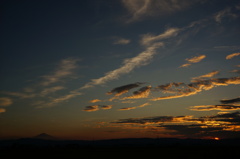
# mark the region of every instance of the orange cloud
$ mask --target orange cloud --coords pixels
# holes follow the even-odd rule
[[[100,102],[102,101],[98,99],[94,99],[88,102],[92,103]]]
[[[128,99],[132,99],[147,98],[149,95],[151,90],[151,86],[146,86],[141,88],[137,91],[133,92],[133,95],[126,97],[122,98],[123,100]]]
[[[183,67],[187,67],[193,64],[193,63],[197,63],[201,61],[205,58],[206,58],[206,55],[198,55],[200,56],[196,56],[191,58],[184,59],[188,62],[187,63],[180,66],[180,68]]]
[[[2,108],[0,108],[0,113],[2,113],[6,112],[6,109]]]
[[[240,54],[240,53],[233,53],[226,56],[227,61],[228,60],[231,59],[236,56],[239,56]]]

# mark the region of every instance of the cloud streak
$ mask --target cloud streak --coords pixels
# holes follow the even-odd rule
[[[60,81],[67,77],[72,76],[74,74],[74,70],[77,68],[77,64],[76,63],[80,60],[78,59],[69,58],[67,59],[62,60],[55,71],[51,74],[42,76],[43,80],[41,83],[42,86],[49,86],[49,85]]]
[[[180,29],[178,28],[171,28],[167,29],[164,33],[157,35],[146,34],[142,35],[142,38],[140,42],[142,45],[147,46],[154,42],[165,39],[172,37],[173,37],[177,36],[180,31]]]
[[[190,110],[195,111],[209,111],[213,110],[226,111],[240,110],[240,106],[232,105],[202,105],[200,106],[194,106],[190,107]]]
[[[226,58],[228,60],[240,55],[240,53],[234,53],[227,55]]]
[[[11,98],[5,97],[1,97],[0,100],[0,106],[9,106],[13,104],[13,102]]]
[[[86,106],[84,110],[83,108],[83,111],[90,112],[97,111],[101,109],[106,110],[111,109],[113,105],[93,105],[91,106]]]
[[[200,56],[196,56],[191,58],[184,59],[188,62],[180,66],[180,68],[183,67],[187,67],[193,64],[193,63],[197,63],[201,61],[205,58],[206,58],[206,55],[198,55]]]
[[[198,2],[200,0],[176,0],[172,1],[166,0],[122,0],[122,2],[125,7],[128,11],[130,15],[129,16],[126,22],[129,23],[138,21],[143,19],[149,17],[159,16],[177,12],[185,9]]]
[[[236,84],[240,84],[240,77],[232,77],[230,78],[218,78],[206,80],[201,80],[187,84],[181,84],[182,88],[180,89],[177,87],[172,87],[175,85],[171,85],[171,87],[169,87],[164,91],[170,90],[173,92],[171,93],[176,93],[176,95],[167,96],[159,97],[151,99],[153,101],[163,100],[168,99],[180,98],[189,96],[194,95],[205,90],[209,90],[215,87],[220,86],[227,86],[231,84],[238,85]],[[160,86],[156,87],[156,88],[160,88],[161,91],[162,87]]]
[[[147,49],[136,56],[132,58],[126,59],[124,61],[122,66],[121,67],[114,70],[106,73],[105,76],[101,77],[97,79],[92,79],[91,82],[90,82],[86,84],[82,87],[79,89],[84,89],[93,87],[93,86],[105,84],[105,83],[115,79],[117,79],[122,75],[129,73],[135,69],[141,66],[147,65],[149,62],[157,52],[157,49],[163,46],[164,46],[164,44],[160,42],[159,43],[155,43],[147,48]]]
[[[219,74],[220,71],[213,71],[211,72],[197,77],[193,77],[192,80],[193,81],[201,80],[205,78],[210,78],[218,74]]]

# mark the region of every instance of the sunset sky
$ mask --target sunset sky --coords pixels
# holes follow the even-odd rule
[[[1,46],[0,79],[0,139],[24,137],[31,137],[44,132],[63,139],[83,139],[87,140],[121,138],[163,138],[167,137],[186,138],[218,138],[240,137],[240,19],[240,2],[236,0],[70,0],[24,0],[18,1],[6,0],[1,2]]]

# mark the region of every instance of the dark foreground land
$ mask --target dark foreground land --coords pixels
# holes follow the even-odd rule
[[[0,151],[1,157],[6,158],[13,157],[18,158],[22,157],[27,158],[33,158],[62,159],[60,158],[69,159],[91,159],[95,158],[112,159],[144,158],[175,158],[194,159],[213,158],[211,159],[220,158],[238,158],[240,151],[240,139],[223,140],[219,141],[209,140],[196,140],[190,139],[186,140],[172,139],[124,139],[112,140],[90,141],[53,141],[47,140],[25,139],[21,139],[19,140],[8,140],[0,141]]]

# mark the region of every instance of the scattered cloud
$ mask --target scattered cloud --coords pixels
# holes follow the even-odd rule
[[[40,95],[43,96],[45,96],[51,93],[56,93],[54,92],[59,91],[65,89],[65,87],[61,86],[53,86],[55,87],[45,88],[45,89],[41,91]]]
[[[140,105],[139,106],[131,107],[126,107],[118,109],[119,111],[130,110],[131,110],[144,107],[152,104],[146,103]]]
[[[240,112],[231,112],[233,113],[228,113],[216,115],[208,116],[197,117],[189,116],[158,116],[138,118],[134,118],[120,119],[109,123],[117,126],[119,125],[123,129],[141,129],[148,132],[150,131],[159,134],[163,133],[163,134],[167,133],[170,135],[186,137],[216,137],[214,136],[225,137],[230,136],[238,134],[239,138],[240,124]]]
[[[98,99],[94,99],[88,102],[92,103],[100,102],[102,101]]]
[[[0,113],[2,113],[6,112],[6,109],[2,108],[0,108]]]
[[[233,53],[226,56],[226,58],[227,60],[232,59],[232,58],[240,55],[240,53]]]
[[[146,34],[142,35],[142,38],[140,42],[142,45],[147,46],[153,43],[154,42],[165,39],[172,37],[173,37],[177,36],[180,31],[180,29],[178,28],[170,28],[165,31],[165,32],[158,35],[156,35]]]
[[[13,104],[13,102],[11,98],[5,97],[1,97],[0,100],[0,106],[9,106]]]
[[[79,92],[74,90],[75,91],[70,91],[70,93],[66,95],[54,98],[53,98],[48,102],[39,102],[39,104],[34,104],[39,106],[36,107],[38,108],[43,108],[52,107],[59,103],[61,103],[65,101],[70,100],[70,99],[83,94],[84,93]]]
[[[84,110],[82,111],[85,111],[90,112],[99,110],[99,106],[97,105],[93,105],[91,106],[86,106]]]
[[[117,121],[113,122],[110,123],[121,124],[142,124],[146,125],[159,124],[166,123],[164,122],[169,123],[182,122],[188,119],[192,118],[192,116],[175,116],[177,117],[171,116],[156,116],[152,117],[136,118],[121,119]]]
[[[213,110],[226,111],[240,110],[240,106],[232,105],[202,105],[200,106],[194,106],[190,107],[190,110],[197,111],[209,111]]]
[[[240,77],[232,77],[230,78],[218,78],[206,80],[201,80],[187,84],[181,84],[181,88],[176,87],[176,85],[172,85],[168,87],[165,88],[165,91],[169,90],[173,92],[171,93],[176,93],[176,95],[172,95],[168,96],[159,97],[151,99],[153,101],[163,100],[168,99],[178,98],[185,97],[189,96],[194,95],[204,90],[209,90],[215,87],[220,86],[227,86],[231,84],[240,84]],[[161,88],[163,87],[159,86],[155,88],[161,90],[163,89]]]
[[[236,98],[232,99],[225,99],[219,101],[224,104],[229,104],[240,103],[240,98]]]
[[[15,92],[4,91],[0,92],[3,93],[3,94],[17,97],[24,99],[31,98],[33,98],[37,96],[37,94],[33,93],[29,93]]]
[[[211,72],[197,77],[193,77],[192,80],[193,81],[201,80],[205,78],[210,78],[218,74],[219,74],[220,71],[213,71]]]
[[[82,87],[79,89],[84,89],[92,87],[96,85],[101,85],[112,80],[117,79],[122,75],[126,74],[132,71],[136,68],[142,66],[147,65],[149,62],[157,52],[157,49],[163,46],[164,46],[164,44],[160,42],[159,43],[155,43],[147,48],[147,49],[136,56],[132,58],[126,59],[124,61],[122,66],[121,67],[106,73],[105,76],[101,77],[97,79],[92,79],[91,82],[90,82],[86,84]]]
[[[116,38],[113,44],[120,45],[125,45],[130,43],[131,41],[131,40],[123,38]]]
[[[80,60],[78,59],[68,58],[63,60],[62,60],[55,71],[51,74],[42,76],[43,80],[41,83],[42,86],[49,86],[49,85],[60,81],[67,77],[72,76],[74,74],[74,70],[78,67],[76,63]]]
[[[100,110],[101,109],[105,110],[110,109],[111,109],[113,105],[94,105],[90,106],[86,106],[84,110],[83,108],[83,111],[91,112]]]
[[[228,7],[220,11],[214,15],[214,18],[217,23],[221,23],[223,18],[227,17],[228,18],[236,18],[239,16],[237,14],[233,13],[230,7]]]
[[[235,73],[236,73],[240,74],[240,70],[235,69],[235,70],[230,71],[230,72]]]
[[[187,63],[180,66],[181,67],[187,67],[193,64],[193,63],[197,63],[201,61],[205,58],[206,58],[206,55],[198,55],[200,56],[196,56],[191,58],[184,59],[188,62]]]
[[[130,15],[129,16],[127,22],[128,23],[135,22],[141,20],[145,18],[150,17],[165,15],[177,12],[185,9],[189,7],[197,2],[199,2],[199,0],[176,0],[172,1],[166,0],[122,0],[122,2],[124,6],[128,11]]]
[[[152,87],[150,86],[146,86],[141,88],[137,91],[135,91],[134,90],[133,95],[126,97],[122,98],[123,100],[128,99],[132,99],[147,98],[149,95]]]
[[[145,83],[136,82],[136,83],[124,85],[119,87],[117,87],[113,89],[109,92],[106,94],[110,95],[115,93],[114,97],[115,96],[119,96],[125,93],[126,93],[131,89],[138,87],[143,84]]]
[[[120,111],[122,111],[135,109],[138,107],[126,107],[118,109]]]

